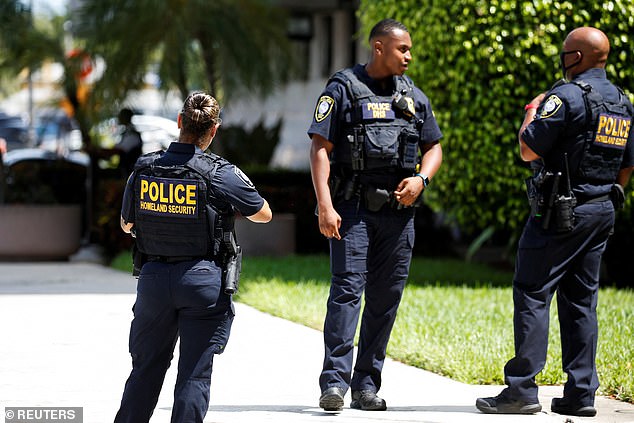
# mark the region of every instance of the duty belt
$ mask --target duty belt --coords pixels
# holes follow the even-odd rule
[[[584,198],[584,197],[579,198],[578,196],[577,201],[576,207],[577,206],[584,204],[588,204],[601,202],[609,200],[611,200],[611,198],[609,194],[605,194],[597,197]]]
[[[148,255],[147,260],[149,262],[173,263],[183,262],[184,261],[188,261],[201,260],[206,259],[206,257],[200,256],[176,256],[170,257],[162,256]]]

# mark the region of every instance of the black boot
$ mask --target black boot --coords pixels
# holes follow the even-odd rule
[[[585,417],[591,417],[595,416],[597,412],[594,406],[590,405],[585,406],[580,404],[575,404],[571,402],[565,398],[553,398],[551,404],[551,411],[558,414]]]
[[[366,390],[359,391],[352,391],[352,401],[350,407],[355,409],[359,409],[367,411],[382,411],[386,410],[386,402],[382,398],[378,397],[374,391]]]
[[[322,392],[319,401],[319,406],[326,411],[341,411],[343,407],[344,401],[344,392],[342,388],[335,386],[336,387],[331,387]]]
[[[520,400],[509,399],[501,395],[494,397],[478,398],[476,402],[476,407],[482,412],[488,414],[532,414],[540,412],[542,408],[539,403],[531,403]]]

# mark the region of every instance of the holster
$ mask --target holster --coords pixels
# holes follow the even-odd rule
[[[132,276],[139,276],[142,267],[147,261],[147,255],[140,251],[135,243],[133,246],[132,255],[133,263],[133,267]]]
[[[613,203],[615,210],[620,210],[624,208],[625,199],[625,195],[623,187],[619,183],[615,183],[612,187],[610,194],[610,198]]]
[[[548,191],[548,187],[550,186],[552,174],[545,172],[540,172],[537,176],[526,178],[525,181],[527,198],[530,206],[530,216],[533,217],[540,218],[546,213],[547,205],[549,204],[547,196],[543,195],[544,191]]]
[[[222,288],[224,293],[230,295],[237,293],[239,286],[239,280],[241,271],[242,251],[240,246],[237,246],[235,255],[229,256],[223,269],[222,278]]]
[[[391,197],[390,192],[385,189],[381,189],[371,186],[367,186],[364,191],[364,195],[365,205],[368,210],[374,212],[379,211],[383,206],[389,202]]]

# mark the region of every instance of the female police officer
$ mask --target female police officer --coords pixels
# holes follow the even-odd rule
[[[170,364],[176,342],[180,336],[180,355],[171,422],[202,422],[208,408],[213,355],[223,351],[228,339],[234,314],[230,296],[221,287],[224,271],[226,275],[227,240],[233,240],[233,217],[236,210],[252,221],[265,223],[271,220],[272,214],[268,204],[258,193],[251,181],[235,166],[220,157],[203,153],[210,145],[220,125],[218,102],[211,96],[197,91],[187,98],[178,117],[179,141],[171,144],[166,152],[153,153],[140,157],[128,181],[124,195],[121,217],[121,229],[136,236],[136,246],[145,258],[140,271],[129,344],[134,367],[126,383],[120,408],[115,418],[116,422],[148,422],[156,405],[166,371]]]

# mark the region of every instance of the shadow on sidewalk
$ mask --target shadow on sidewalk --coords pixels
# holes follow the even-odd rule
[[[0,263],[0,295],[52,295],[75,294],[134,294],[136,290],[136,278],[127,273],[112,269],[101,265],[88,263],[48,262],[21,262],[19,263]]]

